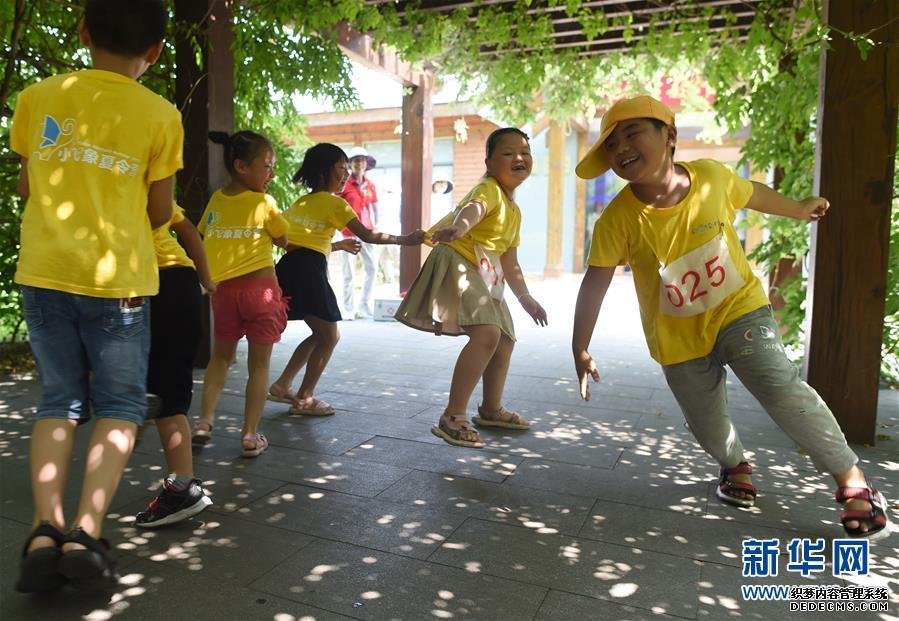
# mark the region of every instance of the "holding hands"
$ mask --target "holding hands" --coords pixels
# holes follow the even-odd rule
[[[397,241],[401,245],[420,245],[423,241],[425,237],[425,231],[421,229],[418,229],[406,235],[401,235]]]
[[[356,238],[351,237],[332,243],[332,250],[343,250],[351,254],[355,255],[359,253],[361,249],[361,242]]]
[[[449,242],[454,241],[462,237],[466,231],[459,226],[454,224],[450,224],[442,227],[434,231],[434,232],[431,236],[431,240],[435,242]]]

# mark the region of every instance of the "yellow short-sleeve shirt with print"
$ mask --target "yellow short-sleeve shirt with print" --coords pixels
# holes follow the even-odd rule
[[[276,200],[268,194],[251,191],[245,191],[235,195],[226,195],[220,190],[213,194],[199,223],[198,230],[204,237],[204,244],[211,277],[216,282],[228,280],[261,269],[274,266],[272,240],[288,233],[288,223],[278,210]]]
[[[357,216],[347,201],[340,197],[324,191],[320,191],[303,196],[291,205],[283,214],[290,225],[288,240],[290,244],[318,251],[327,256],[331,250],[331,240],[337,230],[341,230]]]
[[[471,202],[479,202],[486,210],[483,218],[462,237],[447,244],[475,265],[479,263],[475,249],[476,245],[491,253],[501,256],[510,248],[518,247],[520,243],[521,212],[516,203],[505,194],[497,181],[491,177],[486,177],[466,195],[453,211],[449,213],[428,230],[429,237],[436,230],[453,222],[458,212]]]
[[[179,266],[195,268],[194,262],[190,259],[172,231],[171,227],[185,220],[185,210],[176,204],[173,210],[173,215],[170,221],[166,225],[159,227],[153,231],[153,238],[158,268],[162,269]]]
[[[690,187],[685,199],[670,208],[654,208],[639,201],[627,185],[603,212],[594,227],[588,262],[589,266],[610,267],[627,263],[631,266],[645,335],[651,356],[663,365],[671,365],[708,355],[713,349],[721,328],[741,316],[769,304],[760,282],[751,269],[733,225],[737,209],[743,208],[752,195],[753,185],[722,164],[711,160],[677,163],[689,173]]]
[[[21,227],[21,245],[15,281],[20,284],[96,297],[129,297],[155,294],[158,290],[158,278],[151,229],[147,212],[149,184],[172,176],[182,165],[183,135],[180,112],[170,103],[125,75],[102,70],[90,69],[50,77],[21,91],[17,101],[10,134],[11,149],[27,160],[29,191]]]

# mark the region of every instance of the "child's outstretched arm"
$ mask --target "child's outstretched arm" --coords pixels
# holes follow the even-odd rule
[[[453,223],[435,230],[430,239],[435,242],[447,242],[454,241],[462,237],[474,226],[483,219],[486,214],[486,207],[478,201],[471,201],[461,209],[454,219]]]
[[[361,249],[361,242],[356,238],[353,237],[342,239],[336,242],[332,242],[331,247],[332,251],[342,250],[354,255],[358,254]]]
[[[595,383],[601,378],[592,358],[587,350],[590,343],[601,306],[615,271],[615,267],[599,267],[589,266],[580,287],[575,309],[574,323],[572,339],[572,347],[579,386],[580,397],[589,402],[590,393],[586,376],[590,375]]]
[[[529,292],[517,256],[517,248],[512,248],[507,250],[500,258],[501,263],[506,281],[524,309],[532,318],[537,325],[544,326],[548,324],[546,312],[543,308]]]
[[[181,221],[172,225],[171,228],[177,235],[187,254],[194,263],[200,283],[208,294],[214,293],[217,285],[211,278],[204,246],[203,242],[196,228],[191,221],[185,218]]]
[[[395,235],[372,231],[366,227],[355,217],[347,223],[347,228],[360,239],[365,242],[375,244],[395,244],[407,246],[412,245],[418,245],[422,243],[424,238],[424,231],[420,229],[404,235]]]
[[[152,182],[150,185],[148,193],[147,212],[150,220],[151,228],[155,229],[168,223],[172,219],[174,200],[174,175],[169,177]]]
[[[752,182],[754,190],[745,208],[768,214],[791,217],[795,219],[816,221],[825,215],[830,206],[828,201],[821,197],[809,197],[800,201],[796,201],[782,195],[765,185],[757,182]]]

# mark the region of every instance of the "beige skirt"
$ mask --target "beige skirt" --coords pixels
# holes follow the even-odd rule
[[[464,334],[463,327],[475,325],[496,325],[508,337],[515,341],[514,325],[506,302],[492,297],[476,266],[446,244],[439,244],[429,255],[419,274],[397,310],[395,319],[411,327],[439,335],[443,334],[456,336]]]

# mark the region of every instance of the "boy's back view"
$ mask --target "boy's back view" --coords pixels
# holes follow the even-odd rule
[[[181,166],[183,135],[179,113],[172,105],[135,82],[160,55],[167,16],[162,0],[88,0],[78,34],[92,55],[92,69],[51,77],[22,91],[17,102],[11,133],[11,148],[21,156],[20,193],[27,200],[22,223],[20,255],[15,279],[22,287],[25,316],[41,382],[42,396],[32,434],[30,456],[36,528],[26,542],[17,589],[24,592],[52,589],[67,582],[86,587],[115,581],[107,543],[99,538],[103,520],[133,446],[136,429],[146,414],[145,388],[149,342],[149,299],[159,288],[151,229],[168,221],[172,214],[174,174]],[[92,414],[98,418],[89,443],[84,481],[78,508],[67,535],[62,503],[76,425],[87,421]]]

